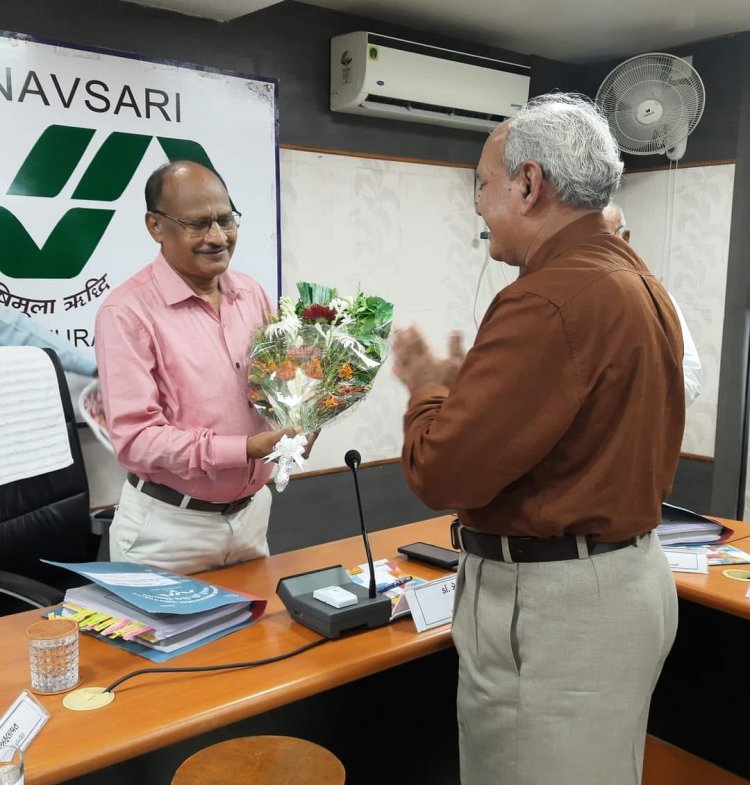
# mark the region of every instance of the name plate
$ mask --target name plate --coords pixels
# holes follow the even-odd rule
[[[673,548],[663,548],[664,552],[670,567],[673,572],[685,572],[703,574],[709,574],[706,550],[688,549],[680,549],[678,546]]]
[[[0,746],[5,745],[14,746],[24,751],[49,719],[49,715],[46,710],[28,691],[24,690],[0,719]]]
[[[420,632],[452,622],[456,582],[456,574],[435,580],[412,589],[408,589],[404,594],[418,633]]]

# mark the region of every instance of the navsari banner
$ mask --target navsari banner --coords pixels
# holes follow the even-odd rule
[[[151,171],[170,160],[191,159],[214,169],[225,178],[234,207],[243,214],[232,267],[254,276],[276,302],[278,295],[280,245],[278,211],[277,81],[174,63],[149,61],[135,55],[101,50],[87,50],[0,32],[0,114],[3,129],[0,162],[0,303],[18,310],[64,336],[77,347],[93,352],[95,312],[110,291],[156,257],[158,248],[145,229],[144,185]]]

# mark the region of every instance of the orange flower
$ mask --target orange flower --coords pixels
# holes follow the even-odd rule
[[[350,395],[362,392],[364,389],[361,385],[357,385],[350,383],[340,383],[337,387],[337,393],[340,395]]]
[[[319,359],[315,358],[303,365],[303,369],[307,376],[314,379],[323,379],[324,377],[323,370]]]
[[[349,363],[343,363],[340,367],[338,373],[339,377],[345,380],[350,380],[353,376],[353,369]]]
[[[341,401],[333,395],[330,395],[322,401],[322,406],[327,409],[332,409],[337,407],[340,405]]]
[[[265,362],[258,358],[254,358],[251,363],[251,372],[259,373],[266,376],[269,372],[268,368]]]
[[[277,377],[284,381],[294,378],[296,371],[295,365],[289,360],[283,360],[276,370]]]

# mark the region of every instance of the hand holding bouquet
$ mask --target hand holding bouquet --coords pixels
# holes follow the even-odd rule
[[[370,391],[375,377],[389,353],[387,339],[392,323],[393,305],[380,298],[359,293],[353,297],[339,296],[336,289],[300,281],[297,285],[300,297],[295,305],[289,297],[280,297],[278,313],[252,338],[248,360],[248,399],[276,427],[300,426],[301,434],[293,439],[282,439],[268,458],[280,458],[276,486],[279,492],[286,487],[292,463],[302,466],[302,454],[306,441],[305,435],[323,427],[360,400]]]

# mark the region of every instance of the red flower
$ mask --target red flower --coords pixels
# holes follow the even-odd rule
[[[302,314],[303,318],[313,322],[332,323],[335,319],[337,315],[335,310],[324,305],[318,304],[313,304],[303,309]]]

